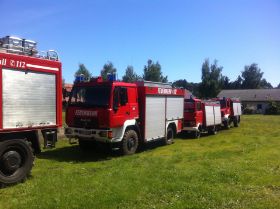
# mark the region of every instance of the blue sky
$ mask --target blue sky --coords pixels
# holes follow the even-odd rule
[[[118,77],[121,78],[127,65],[132,65],[138,74],[142,74],[144,66],[149,58],[162,64],[163,75],[168,75],[169,82],[179,79],[186,79],[193,82],[199,82],[201,78],[201,65],[205,58],[209,58],[211,62],[216,58],[223,69],[223,74],[228,76],[233,82],[244,68],[244,66],[256,62],[264,73],[264,77],[275,86],[280,83],[280,0],[234,0],[230,1],[220,0],[105,0],[82,0],[78,1],[70,0],[45,1],[33,0],[0,0],[1,17],[0,22],[1,27],[0,36],[13,35],[38,41],[39,50],[54,49],[58,51],[63,65],[63,76],[67,82],[72,82],[79,63],[83,63],[94,75],[98,75],[104,64],[108,61],[112,61],[118,71]]]

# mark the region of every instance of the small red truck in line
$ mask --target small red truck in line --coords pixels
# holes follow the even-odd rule
[[[0,39],[0,186],[11,184],[23,181],[30,172],[33,164],[35,154],[40,152],[40,146],[38,134],[40,129],[45,140],[45,146],[54,146],[57,136],[57,128],[62,126],[62,85],[61,64],[58,60],[57,53],[52,50],[43,55],[39,54],[36,48],[36,42],[11,36],[7,36]]]
[[[189,98],[191,99],[185,99],[184,106],[184,125],[183,130],[188,132],[192,134],[194,138],[199,138],[201,133],[203,132],[207,132],[211,134],[216,134],[222,123],[221,116],[221,112],[220,103],[215,101],[206,101],[199,99],[191,97]]]
[[[144,81],[133,83],[120,82],[110,78],[104,82],[101,77],[98,77],[86,82],[76,82],[72,90],[67,109],[66,110],[66,123],[68,127],[65,130],[65,136],[70,139],[75,138],[79,140],[79,144],[81,148],[85,148],[94,141],[108,143],[114,148],[118,148],[125,155],[135,153],[140,143],[144,143],[156,140],[161,140],[166,144],[172,144],[174,135],[182,130],[184,111],[184,90],[174,88],[169,84]]]
[[[216,134],[218,129],[220,129],[223,125],[225,128],[229,128],[233,122],[235,127],[238,127],[240,122],[240,117],[242,113],[241,110],[241,104],[239,99],[223,98],[213,98],[215,99],[205,101],[197,98],[190,97],[189,99],[185,99],[184,106],[184,126],[183,130],[188,132],[192,134],[194,138],[199,138],[202,132],[207,132],[211,134]]]
[[[241,103],[239,99],[235,98],[227,98],[223,97],[225,98],[215,98],[214,100],[219,102],[221,107],[221,113],[223,126],[228,129],[229,128],[231,127],[232,123],[233,123],[235,127],[238,127],[240,122],[240,117],[242,113],[241,107]]]

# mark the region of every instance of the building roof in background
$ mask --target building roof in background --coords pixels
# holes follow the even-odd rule
[[[218,97],[227,97],[234,98],[234,97],[238,98],[242,101],[280,101],[280,89],[247,89],[239,90],[241,89],[237,90],[222,90],[218,95]]]

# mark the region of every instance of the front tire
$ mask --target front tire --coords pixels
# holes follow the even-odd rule
[[[208,134],[215,135],[218,133],[217,128],[216,126],[212,127],[208,129]]]
[[[234,127],[239,127],[239,121],[240,123],[239,118],[237,115],[234,119]]]
[[[8,185],[16,183],[25,181],[25,180],[30,173],[33,165],[34,157],[32,150],[28,142],[22,139],[9,139],[11,140],[7,140],[0,142],[0,184],[4,185]]]
[[[192,133],[193,138],[196,139],[200,138],[201,134],[199,130],[195,131]]]
[[[230,124],[229,120],[224,120],[226,121],[223,121],[224,128],[226,129],[230,129]]]
[[[138,147],[139,141],[137,132],[135,130],[129,129],[131,130],[127,130],[124,135],[121,146],[121,150],[123,155],[130,155],[135,153]]]

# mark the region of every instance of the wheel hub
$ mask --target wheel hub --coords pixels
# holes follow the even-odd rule
[[[135,142],[134,139],[130,138],[128,141],[128,147],[130,150],[135,146]]]
[[[10,173],[14,172],[20,167],[22,160],[21,155],[16,151],[7,151],[2,157],[0,161],[2,165],[2,167],[5,171]]]

